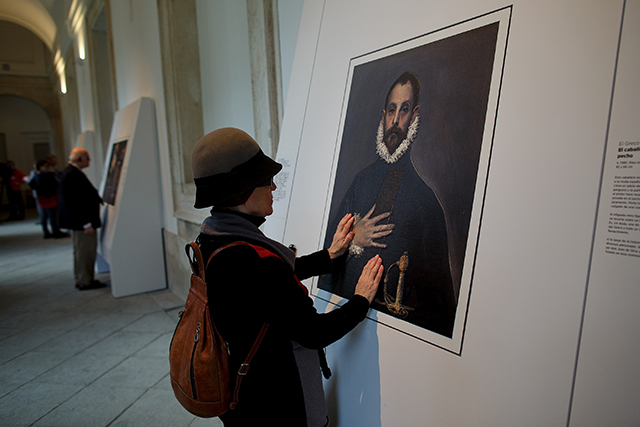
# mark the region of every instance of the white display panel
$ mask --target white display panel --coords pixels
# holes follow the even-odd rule
[[[572,411],[572,392],[582,323],[602,165],[624,1],[535,2],[513,1],[506,57],[476,254],[472,289],[467,306],[464,338],[459,355],[374,320],[375,312],[350,334],[326,350],[334,376],[324,384],[333,424],[354,426],[429,425],[484,426],[507,425],[566,425],[570,417],[577,419],[576,408]],[[306,2],[301,33],[287,106],[279,154],[291,161],[286,202],[276,205],[274,226],[265,225],[268,235],[282,235],[284,243],[296,243],[300,253],[312,252],[324,243],[326,202],[332,194],[334,164],[345,100],[349,95],[348,81],[352,59],[504,9],[505,4],[494,1],[398,1],[391,6],[363,1],[328,0],[324,2]],[[616,395],[600,396],[600,408],[615,408]],[[318,310],[333,310],[335,304],[316,298]],[[575,387],[594,391],[597,384],[588,379]],[[635,396],[634,385],[617,383],[621,390]],[[609,361],[628,360],[612,348]],[[600,343],[600,334],[594,331],[592,349]],[[622,140],[634,141],[638,137],[624,136]],[[587,338],[588,312],[583,335]]]
[[[640,342],[637,338],[637,332],[640,328],[640,312],[637,305],[640,300],[640,164],[640,86],[638,79],[640,72],[640,1],[627,1],[625,8],[606,148],[595,237],[585,307],[584,322],[576,375],[571,426],[636,425],[640,419],[640,371],[637,366],[640,355]]]
[[[141,99],[116,112],[104,167],[100,194],[105,203],[102,210],[103,227],[99,241],[99,251],[110,267],[112,294],[117,298],[167,288],[162,235],[163,220],[154,103],[149,97]]]

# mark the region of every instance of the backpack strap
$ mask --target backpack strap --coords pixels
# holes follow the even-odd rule
[[[192,270],[192,274],[201,278],[204,282],[205,278],[205,272],[204,263],[199,245],[195,242],[191,242],[185,246],[185,251],[190,264]]]
[[[199,245],[195,242],[191,242],[185,246],[185,251],[190,263],[192,274],[202,279],[206,284],[206,267],[211,262],[212,258],[223,250],[230,247],[241,245],[247,245],[256,248],[256,247],[245,242],[237,241],[220,247],[211,254],[205,266],[204,260]]]
[[[239,393],[242,379],[248,372],[250,367],[250,363],[252,359],[257,351],[267,331],[269,324],[265,322],[262,326],[257,338],[247,356],[245,360],[240,366],[237,373],[235,386],[232,400],[230,403],[230,409],[235,409],[238,404],[239,398]]]

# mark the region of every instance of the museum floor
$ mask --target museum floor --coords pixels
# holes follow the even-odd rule
[[[25,221],[0,222],[0,426],[24,426],[154,426],[222,426],[218,419],[198,419],[182,409],[173,396],[169,382],[168,346],[182,301],[169,291],[115,299],[108,288],[82,291],[75,290],[72,269],[72,246],[70,238],[55,240],[44,240],[33,210]]]

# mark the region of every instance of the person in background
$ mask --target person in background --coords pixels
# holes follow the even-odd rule
[[[62,177],[62,171],[57,168],[58,161],[56,156],[52,154],[51,154],[47,156],[46,160],[47,162],[51,167],[57,181],[60,182],[60,181]]]
[[[60,198],[59,227],[72,230],[74,250],[74,268],[76,287],[80,290],[94,289],[106,286],[94,279],[94,267],[97,251],[97,230],[101,225],[99,208],[102,203],[102,199],[82,170],[89,166],[91,160],[87,150],[77,147],[72,150],[69,156],[69,163],[63,172],[60,184]]]
[[[383,271],[381,259],[376,255],[364,266],[350,301],[328,313],[319,314],[300,280],[332,271],[332,261],[344,254],[353,238],[353,216],[347,213],[340,223],[329,248],[300,258],[289,248],[265,236],[259,227],[272,212],[273,192],[276,188],[273,178],[283,167],[264,154],[255,140],[243,131],[233,128],[222,128],[205,135],[195,146],[192,153],[192,164],[196,194],[195,208],[212,207],[211,214],[203,223],[197,240],[205,260],[216,250],[230,244],[235,244],[220,251],[209,264],[205,274],[212,318],[230,350],[230,375],[234,384],[237,372],[265,322],[269,325],[263,340],[242,383],[237,407],[220,416],[225,426],[263,426],[266,420],[274,420],[277,425],[296,426],[327,426],[328,418],[321,374],[329,375],[323,348],[343,337],[364,319],[378,287]]]
[[[61,232],[58,226],[58,220],[57,216],[59,201],[59,185],[54,172],[53,166],[49,164],[47,160],[39,160],[37,163],[38,172],[32,180],[36,182],[31,186],[35,189],[37,197],[37,202],[43,213],[41,219],[41,223],[45,239],[69,237],[69,234]],[[47,219],[51,227],[51,232],[49,232],[47,225]]]
[[[7,193],[10,209],[10,215],[8,220],[21,220],[25,218],[25,205],[22,192],[22,184],[26,183],[28,178],[25,174],[16,168],[13,161],[10,160],[5,163],[11,172],[9,183],[7,187]]]

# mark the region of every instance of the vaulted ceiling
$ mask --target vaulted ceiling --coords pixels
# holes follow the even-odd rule
[[[49,9],[39,0],[3,0],[0,3],[0,20],[5,20],[23,26],[38,36],[49,49],[52,53],[56,48],[55,44],[58,36],[58,29]],[[46,2],[50,6],[54,3]]]

